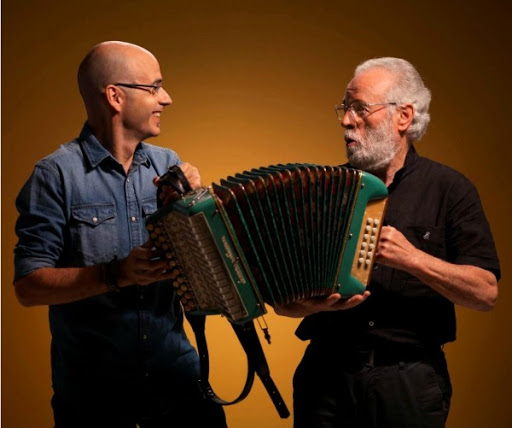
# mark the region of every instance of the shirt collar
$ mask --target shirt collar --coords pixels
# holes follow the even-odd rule
[[[408,151],[403,167],[396,172],[394,176],[393,181],[390,185],[388,189],[390,191],[411,171],[413,166],[416,162],[419,156],[412,144]]]
[[[85,123],[80,134],[80,138],[84,153],[92,168],[95,168],[106,159],[109,158],[114,162],[118,163],[116,159],[112,155],[98,140],[94,135],[87,123]],[[137,146],[134,155],[132,166],[135,167],[141,164],[147,167],[150,167],[151,163],[146,151],[146,145],[144,142],[140,142]]]

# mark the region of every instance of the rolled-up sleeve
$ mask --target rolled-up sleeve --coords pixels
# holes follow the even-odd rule
[[[483,209],[477,190],[473,184],[466,179],[460,176],[449,193],[449,203],[447,225],[447,242],[449,261],[458,264],[466,264],[480,267],[493,272],[497,279],[500,280],[500,266],[491,230]]]
[[[66,220],[65,205],[63,199],[63,183],[58,169],[49,162],[40,161],[36,166],[29,180],[25,183],[16,200],[16,205],[19,215],[16,225],[16,233],[18,237],[18,242],[15,248],[15,280],[20,278],[42,267],[55,267],[60,259],[64,245],[64,231]]]

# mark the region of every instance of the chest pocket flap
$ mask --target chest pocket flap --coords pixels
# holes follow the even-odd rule
[[[94,227],[108,220],[116,217],[116,212],[115,207],[113,203],[107,204],[103,203],[101,204],[97,204],[83,205],[75,206],[71,208],[71,217],[76,221],[87,224]]]
[[[143,213],[146,217],[152,214],[157,211],[157,205],[156,198],[153,198],[155,197],[144,200],[142,203],[142,207]]]

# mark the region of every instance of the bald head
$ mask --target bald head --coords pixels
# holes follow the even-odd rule
[[[138,74],[147,64],[149,60],[157,63],[156,57],[147,50],[137,45],[118,41],[107,41],[94,46],[85,57],[81,63],[78,70],[78,79],[79,89],[87,109],[89,109],[99,102],[99,96],[107,85],[118,82],[135,82]]]

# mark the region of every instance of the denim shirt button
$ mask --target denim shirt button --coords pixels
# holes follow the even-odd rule
[[[136,220],[137,220],[135,216],[132,216],[131,219],[132,222],[136,222]]]
[[[93,217],[92,220],[93,223],[97,223],[98,222],[98,218],[97,217]]]

